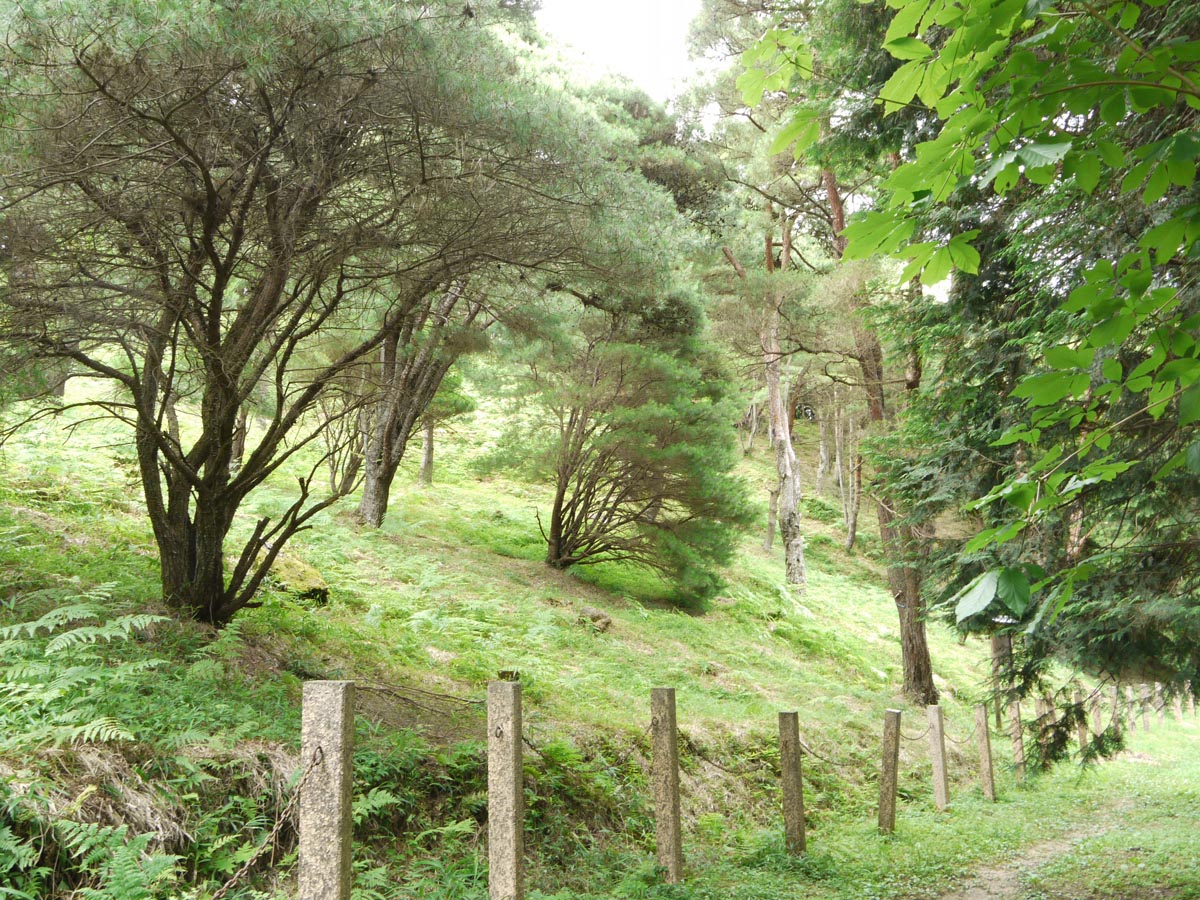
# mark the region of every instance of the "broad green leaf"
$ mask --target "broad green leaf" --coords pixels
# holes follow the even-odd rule
[[[1061,141],[1059,142],[1050,142],[1034,143],[1021,148],[1017,153],[1019,160],[1030,168],[1036,168],[1054,165],[1063,159],[1071,149],[1072,145],[1071,141]]]
[[[967,619],[982,612],[989,606],[996,595],[1000,572],[993,570],[989,570],[978,577],[960,592],[950,599],[956,603],[955,612],[957,622],[961,623]]]
[[[996,595],[1001,601],[1014,615],[1018,619],[1023,617],[1030,604],[1032,596],[1031,584],[1025,574],[1018,569],[1007,567],[1000,571],[996,586]]]
[[[1072,173],[1078,187],[1089,195],[1093,193],[1099,182],[1101,173],[1101,165],[1098,157],[1095,153],[1089,152],[1079,156],[1075,160]]]
[[[868,258],[877,253],[892,253],[913,236],[916,226],[915,220],[895,211],[882,211],[872,210],[857,217],[843,232],[848,241],[846,259],[857,259]]]
[[[930,5],[930,0],[915,0],[900,7],[889,24],[885,36],[885,45],[899,37],[906,36],[912,34],[919,24],[922,17]]]
[[[1144,234],[1139,241],[1139,245],[1146,249],[1153,250],[1158,264],[1162,265],[1174,257],[1183,243],[1187,229],[1187,223],[1178,217],[1172,217]]]
[[[1075,393],[1075,376],[1069,372],[1050,372],[1027,377],[1012,391],[1012,397],[1027,398],[1032,406],[1048,406],[1059,402]]]
[[[983,171],[982,178],[985,184],[995,179],[998,175],[1011,167],[1016,168],[1015,164],[1017,159],[1017,150],[1004,152],[994,158],[988,168]],[[997,188],[997,193],[1005,193],[998,188]]]
[[[1167,165],[1161,163],[1150,175],[1143,193],[1143,203],[1152,204],[1163,198],[1171,184],[1170,175]]]
[[[1190,447],[1176,453],[1163,465],[1156,471],[1152,477],[1152,481],[1160,481],[1167,475],[1187,465],[1188,457],[1192,447]]]
[[[1003,526],[984,530],[968,541],[964,546],[964,553],[974,553],[986,547],[1002,544],[1012,539],[1022,532],[1026,525],[1025,521],[1019,520]]]
[[[980,233],[977,229],[954,236],[947,246],[953,264],[957,269],[970,274],[978,273],[981,260],[980,254],[970,242]]]
[[[759,68],[749,68],[736,78],[736,86],[741,92],[743,102],[752,107],[760,104],[766,89],[766,74]]]
[[[1077,348],[1065,345],[1061,345],[1046,349],[1044,356],[1047,364],[1057,369],[1074,369],[1090,367],[1095,356],[1095,347],[1089,347]]]
[[[919,60],[928,58],[933,52],[929,45],[915,37],[901,37],[888,41],[883,48],[896,59],[907,60]]]
[[[924,74],[924,68],[919,60],[914,60],[906,63],[896,70],[879,92],[879,98],[884,104],[885,114],[891,113],[897,109],[910,103],[920,87]]]
[[[931,256],[921,272],[921,283],[926,286],[933,286],[943,281],[951,273],[953,266],[953,260],[951,252],[947,246],[937,249]]]
[[[1184,427],[1200,421],[1200,382],[1184,390],[1179,399],[1179,426]]]
[[[1116,125],[1125,117],[1126,108],[1124,90],[1116,89],[1100,105],[1100,116],[1104,123],[1110,125]]]
[[[1094,347],[1101,347],[1121,344],[1132,332],[1136,324],[1136,317],[1130,312],[1126,311],[1112,314],[1098,322],[1091,332],[1088,337],[1089,344]],[[1120,370],[1120,364],[1115,360],[1108,360],[1104,365],[1115,364]],[[1120,375],[1111,380],[1119,380]]]
[[[1121,168],[1125,166],[1126,162],[1126,154],[1124,149],[1114,142],[1109,140],[1099,140],[1097,143],[1097,148],[1105,164],[1112,168]]]
[[[820,121],[817,113],[811,110],[802,110],[797,112],[789,122],[779,132],[770,146],[768,152],[772,154],[780,153],[794,143],[795,147],[794,153],[797,158],[820,138]]]
[[[1037,491],[1036,486],[1028,480],[1018,480],[1008,485],[1001,491],[1001,495],[1009,504],[1022,511],[1028,511],[1036,497]]]

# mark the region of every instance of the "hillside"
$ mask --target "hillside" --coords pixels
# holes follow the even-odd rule
[[[109,885],[99,896],[121,896],[114,873],[88,854],[95,845],[137,861],[129,882],[157,884],[147,895],[208,897],[244,863],[284,813],[296,764],[300,686],[305,679],[352,679],[362,687],[357,729],[357,897],[484,897],[483,688],[501,670],[520,671],[526,706],[528,828],[532,886],[549,897],[775,897],[799,889],[820,897],[929,896],[969,865],[1086,818],[1104,796],[1102,780],[1129,777],[1113,766],[1079,784],[1068,770],[1017,790],[1007,763],[999,766],[1003,803],[986,814],[975,779],[972,705],[986,696],[987,647],[931,622],[931,649],[947,713],[956,804],[948,817],[932,813],[923,714],[900,698],[896,616],[868,533],[854,555],[842,552],[836,509],[818,498],[807,505],[809,587],[802,597],[784,587],[781,558],[760,551],[761,535],[747,535],[721,595],[701,608],[642,571],[614,564],[561,573],[545,566],[535,510],[549,502],[543,486],[473,472],[489,424],[484,414],[440,436],[436,482],[421,488],[409,470],[381,531],[361,529],[342,508],[329,511],[292,542],[270,591],[223,633],[170,619],[102,635],[108,642],[83,642],[70,662],[93,672],[54,697],[46,681],[36,699],[59,724],[111,720],[114,732],[35,739],[20,710],[1,706],[0,780],[0,871],[9,866],[12,896],[66,897],[85,885]],[[67,415],[28,427],[4,446],[0,473],[0,625],[28,621],[90,592],[100,622],[134,611],[161,613],[152,540],[120,433]],[[657,884],[646,782],[650,687],[678,689],[690,884],[678,889]],[[777,824],[775,718],[780,710],[798,710],[805,744],[808,816],[814,853],[800,861],[785,856]],[[899,833],[886,842],[871,833],[882,717],[888,707],[905,709]],[[294,839],[289,818],[279,831],[277,848],[231,889],[229,897],[285,896],[290,888]],[[256,500],[264,513],[284,506],[291,481],[283,472]],[[91,837],[47,823],[64,819],[130,829]],[[743,463],[745,477],[764,482],[769,464],[754,454]],[[807,464],[816,457],[802,434],[798,451]],[[1007,742],[995,736],[997,757],[1007,759]],[[115,666],[150,659],[154,668]]]

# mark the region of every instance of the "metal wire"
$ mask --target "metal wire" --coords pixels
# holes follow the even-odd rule
[[[913,742],[922,740],[930,733],[932,726],[928,726],[925,730],[918,735],[914,736],[906,734],[902,731],[900,733],[903,739]]]
[[[978,736],[978,724],[976,724],[971,733],[965,738],[961,740],[956,740],[949,735],[948,733],[944,735],[947,741],[955,745],[962,746],[971,742]]]
[[[299,800],[302,788],[315,768],[324,758],[323,747],[317,746],[313,754],[313,758],[299,780],[292,796],[278,818],[267,838],[254,854],[213,895],[209,900],[222,900],[245,876],[268,849],[274,848],[276,840],[285,822],[289,820]]]

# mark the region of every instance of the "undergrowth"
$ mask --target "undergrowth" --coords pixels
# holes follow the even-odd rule
[[[1107,786],[1133,784],[1132,763],[1094,765],[1082,779],[1070,763],[1016,785],[998,739],[1000,804],[985,804],[974,785],[971,705],[986,696],[987,653],[930,623],[931,643],[948,716],[955,803],[947,814],[932,810],[924,740],[905,741],[901,759],[901,822],[895,837],[881,838],[872,826],[883,709],[904,707],[906,734],[921,732],[925,715],[896,696],[899,673],[895,611],[871,549],[845,554],[833,506],[810,500],[810,582],[803,596],[784,585],[779,557],[763,555],[751,537],[728,571],[726,591],[700,607],[645,571],[613,563],[576,573],[551,572],[542,564],[535,521],[543,489],[495,477],[480,482],[460,457],[439,468],[439,485],[398,492],[384,529],[365,532],[341,511],[326,512],[288,548],[329,583],[328,602],[298,598],[277,581],[236,623],[219,633],[175,618],[158,602],[152,538],[119,466],[89,449],[113,439],[100,431],[76,446],[48,441],[46,431],[5,447],[0,477],[0,898],[208,898],[255,856],[258,860],[226,896],[239,900],[285,897],[293,890],[296,836],[289,806],[298,777],[299,690],[307,678],[352,678],[361,684],[354,765],[355,900],[486,898],[486,756],[481,702],[484,686],[501,669],[519,671],[525,688],[527,848],[531,900],[672,900],[929,897],[973,866],[1101,812]],[[649,788],[648,692],[659,685],[678,688],[687,881],[667,886],[656,866]],[[785,852],[777,817],[776,712],[800,711],[811,853],[799,859]],[[287,489],[285,474],[260,499],[264,510],[277,507]],[[1137,839],[1185,847],[1177,829]],[[252,528],[253,507],[237,527]]]

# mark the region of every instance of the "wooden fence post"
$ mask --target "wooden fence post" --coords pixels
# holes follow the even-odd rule
[[[880,833],[887,834],[893,833],[895,828],[901,710],[887,709],[885,716],[881,773],[880,780],[880,797],[878,813],[878,822]]]
[[[939,810],[945,810],[949,804],[948,776],[945,753],[945,744],[943,711],[939,705],[930,705],[926,707],[929,726],[929,738],[935,806]]]
[[[493,681],[488,684],[487,702],[488,756],[488,806],[489,900],[522,900],[524,893],[524,839],[523,830],[524,808],[522,750],[523,731],[521,683],[517,681]]]
[[[1079,751],[1081,755],[1086,754],[1089,742],[1089,732],[1087,718],[1087,712],[1081,690],[1075,690],[1072,697],[1073,705],[1076,707],[1078,716],[1077,725],[1077,738],[1079,745]]]
[[[1177,724],[1182,724],[1184,718],[1182,700],[1182,696],[1178,689],[1176,690],[1172,697],[1172,704],[1174,714]]]
[[[678,738],[675,693],[674,688],[656,688],[651,691],[652,723],[652,782],[655,801],[657,858],[659,865],[665,869],[667,883],[679,883],[682,879],[683,864],[678,762]]]
[[[1138,718],[1138,709],[1135,697],[1134,687],[1128,684],[1125,688],[1126,712],[1128,719],[1128,726],[1130,733],[1136,729]]]
[[[780,712],[778,718],[782,783],[782,800],[785,831],[785,845],[788,852],[799,855],[806,851],[806,833],[802,775],[802,753],[800,743],[797,712]]]
[[[992,756],[989,727],[989,718],[986,704],[981,704],[976,707],[975,715],[976,729],[978,735],[980,759],[980,774],[982,791],[985,799],[995,802],[996,798]]]
[[[1023,780],[1025,773],[1025,756],[1023,740],[1023,732],[1019,701],[1014,700],[1009,706],[1010,734],[1012,745],[1014,774],[1017,781]]]
[[[1150,690],[1147,684],[1143,683],[1140,687],[1141,715],[1142,715],[1143,730],[1148,733],[1151,727],[1150,722],[1150,717],[1151,697]]]
[[[1197,716],[1196,709],[1195,696],[1193,690],[1193,686],[1190,680],[1187,684],[1187,689],[1189,706],[1189,710],[1193,717]]]
[[[1101,695],[1099,689],[1090,698],[1090,707],[1092,723],[1092,731],[1094,735],[1098,736],[1104,731]]]
[[[1161,683],[1155,681],[1154,688],[1154,695],[1153,704],[1157,720],[1159,724],[1165,723],[1165,701],[1163,687]]]
[[[351,887],[351,845],[352,835],[351,802],[354,719],[354,683],[346,681],[309,681],[303,685],[302,704],[301,762],[304,767],[299,796],[298,900],[349,900]]]

